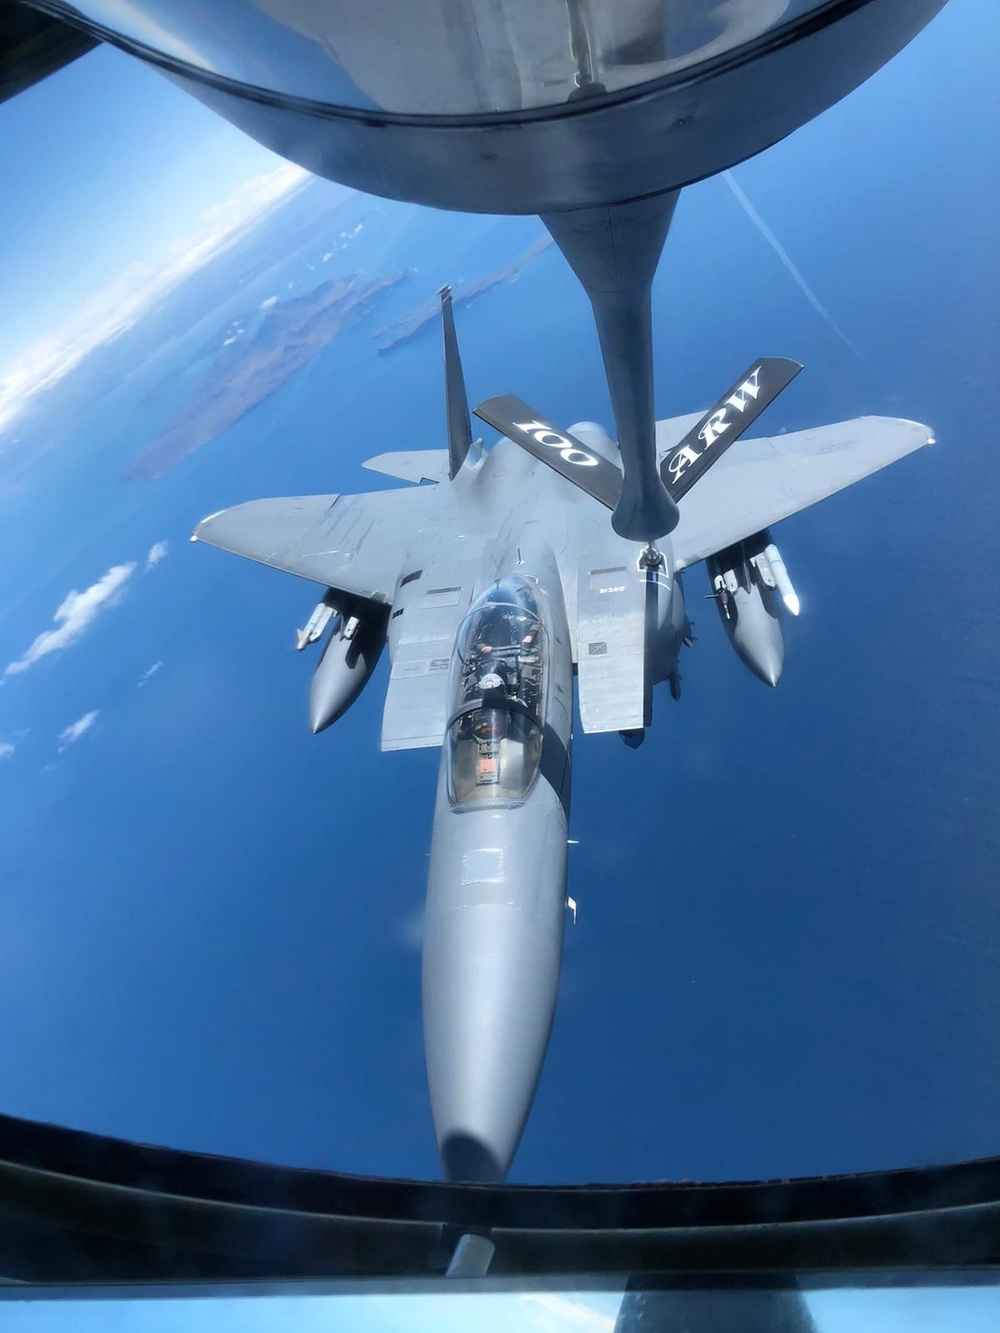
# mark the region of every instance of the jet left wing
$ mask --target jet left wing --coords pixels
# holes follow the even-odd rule
[[[687,567],[762,530],[873,473],[934,440],[930,427],[910,420],[880,417],[864,417],[776,437],[748,441],[719,460],[682,502],[680,523],[672,537],[678,568]]]
[[[191,538],[283,571],[363,597],[385,602],[391,601],[405,556],[407,541],[426,519],[426,508],[437,488],[417,487],[350,496],[329,495],[257,500],[226,509],[200,522]]]

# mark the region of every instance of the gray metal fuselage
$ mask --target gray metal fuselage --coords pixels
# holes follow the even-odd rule
[[[468,556],[480,564],[470,595],[473,609],[491,586],[504,578],[525,581],[534,589],[545,630],[548,690],[538,776],[523,799],[457,805],[449,788],[450,737],[445,735],[435,809],[424,931],[423,1002],[427,1070],[436,1135],[446,1175],[453,1179],[502,1180],[508,1171],[528,1115],[545,1054],[556,1003],[565,912],[574,654],[566,608],[578,601],[579,550],[591,550],[597,569],[616,569],[615,592],[627,581],[643,589],[642,606],[651,598],[649,623],[639,626],[649,643],[650,670],[663,680],[674,670],[685,621],[682,589],[667,565],[653,576],[638,566],[642,547],[615,536],[603,511],[571,484],[504,439],[484,460],[438,486],[443,531],[452,531],[454,522],[444,511],[459,505]],[[424,530],[421,585],[448,587],[456,557],[452,538],[443,545],[440,566],[427,562]],[[406,617],[421,614],[411,606],[390,621],[390,656],[394,653]]]
[[[525,795],[494,794],[490,786],[472,788],[471,798],[459,803],[448,777],[456,746],[453,736],[481,716],[497,718],[501,727],[518,720],[501,709],[476,711],[451,723],[444,739],[434,818],[424,930],[423,1007],[428,1079],[437,1141],[446,1175],[453,1179],[501,1180],[505,1177],[525,1124],[543,1062],[556,1003],[565,908],[573,686],[571,649],[561,581],[552,551],[529,543],[529,533],[497,557],[498,582],[483,597],[503,596],[503,586],[513,584],[532,597],[539,610],[546,695],[541,707],[541,745],[537,772]],[[491,756],[500,746],[473,738],[465,744],[491,775],[498,761]]]
[[[509,440],[502,439],[480,461],[471,461],[452,482],[440,482],[433,494],[426,494],[420,531],[413,543],[413,562],[421,571],[419,581],[400,580],[404,584],[392,601],[393,610],[388,629],[389,656],[394,659],[405,620],[417,593],[453,579],[456,563],[475,566],[472,600],[504,573],[511,572],[510,562],[521,548],[521,571],[539,578],[543,572],[528,567],[536,552],[545,552],[552,578],[557,579],[572,628],[577,600],[582,551],[589,553],[597,564],[627,566],[630,582],[645,587],[645,577],[639,563],[644,543],[621,538],[610,528],[607,513],[569,482],[523,452]],[[665,561],[665,587],[673,587],[670,539],[657,543]],[[571,432],[593,444],[589,425],[575,425]],[[434,535],[440,530],[440,544],[435,551]],[[605,437],[608,454],[615,446]],[[573,661],[578,660],[574,642]]]

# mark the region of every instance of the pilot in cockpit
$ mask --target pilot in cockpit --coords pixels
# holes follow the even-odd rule
[[[499,694],[506,697],[507,689],[506,673],[499,664],[496,668],[491,665],[490,669],[478,679],[478,692],[485,700],[488,696]]]

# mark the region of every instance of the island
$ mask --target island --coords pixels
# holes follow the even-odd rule
[[[386,354],[416,336],[428,324],[440,318],[440,300],[436,294],[419,305],[376,330],[373,336],[379,340],[378,354]],[[483,279],[456,287],[452,295],[453,308],[464,306],[490,290],[513,279],[540,254],[553,245],[552,237],[547,234],[538,238],[522,255]]]
[[[412,276],[409,270],[374,278],[359,274],[327,280],[306,294],[281,301],[241,320],[228,320],[220,347],[193,395],[131,461],[122,474],[125,480],[156,480],[195,451],[220,437],[254,408],[274,394],[321,349],[369,315],[380,297]],[[194,361],[204,358],[204,347]]]

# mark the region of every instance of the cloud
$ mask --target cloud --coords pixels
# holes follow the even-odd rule
[[[58,738],[60,742],[59,750],[60,754],[70,745],[75,743],[85,735],[93,726],[99,714],[99,710],[92,710],[67,727],[60,733]]]
[[[268,309],[275,305],[279,299],[277,295],[272,295],[261,302],[259,309],[263,310]]]
[[[867,360],[836,322],[826,307],[822,304],[777,238],[764,221],[736,180],[731,171],[725,170],[722,175],[738,203],[751,222],[776,255],[809,303],[838,339],[863,363],[867,365]]]
[[[141,687],[157,673],[162,668],[163,664],[161,660],[158,660],[148,668],[138,682],[138,687]]]
[[[204,211],[194,232],[174,242],[166,252],[150,260],[135,261],[125,266],[119,276],[81,305],[64,324],[25,350],[0,378],[0,434],[17,417],[34,396],[52,387],[96,348],[109,342],[136,324],[144,314],[193,273],[234,244],[247,229],[313,178],[307,171],[291,164],[284,165],[244,182],[228,199]]]
[[[0,741],[0,761],[11,758],[15,752],[16,748],[14,743],[4,741]]]
[[[71,646],[87,629],[102,610],[115,604],[123,588],[136,569],[135,562],[114,566],[98,581],[82,592],[71,590],[53,615],[58,627],[44,631],[36,637],[23,656],[7,666],[4,672],[5,677],[22,673],[43,657]]]
[[[156,567],[160,562],[168,553],[168,542],[164,540],[153,544],[148,553],[145,566],[144,572],[147,572]]]

